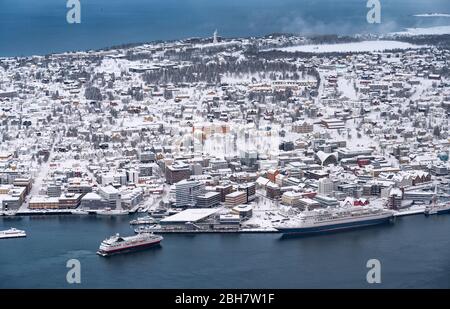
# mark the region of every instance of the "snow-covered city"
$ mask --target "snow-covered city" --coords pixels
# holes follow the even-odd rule
[[[25,57],[0,58],[1,145],[0,152],[0,214],[6,216],[67,214],[76,215],[118,216],[143,213],[134,223],[146,223],[136,229],[164,232],[276,232],[305,216],[358,216],[361,208],[368,213],[388,213],[392,216],[433,213],[446,210],[450,189],[449,163],[450,55],[448,36],[395,34],[381,38],[324,36],[308,37],[279,34],[256,38],[222,39],[216,31],[211,37],[124,46],[100,50]]]

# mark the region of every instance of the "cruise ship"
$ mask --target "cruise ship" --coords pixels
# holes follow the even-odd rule
[[[27,237],[26,236],[26,232],[22,230],[14,229],[16,228],[11,228],[11,229],[0,231],[0,239],[11,238]]]
[[[450,212],[450,203],[446,203],[448,204],[438,204],[431,206],[427,207],[425,211],[425,215],[427,216],[436,214],[438,215],[445,214],[449,214]]]
[[[330,209],[318,209],[310,211],[304,211],[299,215],[286,221],[282,224],[274,227],[279,231],[285,234],[291,234],[304,235],[334,232],[381,224],[390,222],[393,218],[393,212],[382,208],[364,207],[354,207]]]
[[[154,246],[159,245],[163,238],[162,236],[156,235],[152,233],[141,233],[132,236],[122,237],[118,234],[117,234],[106,239],[101,243],[99,249],[96,253],[102,256],[107,256],[115,254],[145,249]]]

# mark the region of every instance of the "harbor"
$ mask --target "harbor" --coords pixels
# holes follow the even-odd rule
[[[315,237],[285,239],[278,233],[214,233],[188,234],[166,233],[160,247],[105,259],[96,254],[101,241],[114,234],[131,235],[133,231],[129,224],[130,218],[122,216],[106,219],[95,216],[25,216],[0,218],[0,231],[14,227],[27,232],[27,238],[1,240],[0,263],[4,280],[0,281],[0,288],[52,288],[71,287],[65,280],[67,260],[75,258],[80,261],[82,268],[82,288],[119,288],[125,285],[129,288],[205,288],[213,286],[219,288],[244,288],[251,286],[258,288],[312,288],[316,287],[367,288],[365,263],[371,258],[376,258],[383,262],[383,288],[440,287],[449,287],[447,277],[442,275],[449,272],[448,255],[450,227],[450,215],[426,217],[422,215],[400,217],[392,224]],[[350,251],[344,243],[353,243]]]
[[[275,228],[247,228],[225,229],[226,228],[220,229],[189,229],[161,228],[156,227],[154,228],[138,228],[134,230],[136,234],[143,233],[149,233],[147,232],[162,234],[191,234],[212,233],[216,234],[221,233],[279,233],[280,231]]]
[[[254,211],[255,216],[248,216],[241,217],[235,214],[230,214],[226,208],[196,209],[155,211],[151,212],[148,208],[142,211],[143,207],[136,207],[129,211],[120,210],[116,211],[111,210],[95,211],[75,210],[77,211],[57,210],[36,210],[0,213],[5,218],[36,216],[42,217],[49,216],[64,216],[110,218],[120,217],[129,218],[129,225],[134,226],[133,231],[138,234],[147,232],[163,234],[170,234],[233,233],[280,233],[283,229],[277,228],[288,222],[295,222],[295,218],[303,216],[309,212],[286,213],[286,210],[260,210],[258,215],[258,210]],[[431,205],[415,205],[399,210],[394,211],[384,210],[385,212],[389,212],[393,218],[418,215],[427,216],[435,214],[446,214],[450,212],[450,207],[448,203],[447,204]],[[327,210],[334,212],[344,212],[346,208],[338,209],[332,210]],[[322,213],[326,210],[319,210],[311,213]],[[367,208],[370,209],[377,209],[382,212],[382,208]],[[358,206],[353,209],[358,210]],[[365,207],[360,207],[362,211]],[[154,216],[149,214],[157,214]]]

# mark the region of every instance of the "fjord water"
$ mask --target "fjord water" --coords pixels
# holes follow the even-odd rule
[[[450,13],[450,2],[446,0],[382,0],[382,23],[378,25],[369,25],[366,20],[367,10],[365,0],[126,0],[81,0],[81,24],[67,24],[66,19],[67,10],[65,0],[0,0],[0,56],[17,56],[101,48],[121,44],[176,39],[197,36],[205,37],[210,36],[216,28],[220,35],[228,37],[242,37],[262,35],[277,32],[284,32],[304,34],[331,34],[382,33],[400,30],[406,27],[425,27],[441,25],[450,25],[450,18],[420,18],[413,15],[428,13]]]
[[[161,246],[144,251],[103,258],[95,254],[101,240],[117,232],[127,235],[132,233],[128,217],[116,218],[103,218],[75,216],[26,217],[0,219],[0,230],[14,227],[27,230],[28,238],[0,240],[0,288],[450,288],[450,215],[426,217],[418,216],[398,218],[394,224],[322,236],[282,239],[279,234],[238,234],[166,235]],[[366,282],[367,260],[377,258],[381,263],[381,285],[371,285]],[[78,259],[81,264],[81,284],[67,284],[66,279],[67,270],[66,264],[69,259]]]

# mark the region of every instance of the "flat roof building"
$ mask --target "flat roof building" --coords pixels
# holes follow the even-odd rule
[[[233,207],[238,205],[247,203],[247,195],[246,191],[235,191],[225,196],[225,205],[228,207]]]
[[[192,223],[197,223],[206,219],[210,217],[216,213],[219,209],[209,208],[193,208],[191,209],[187,209],[176,214],[165,218],[160,221],[160,225],[183,225],[189,222]]]

